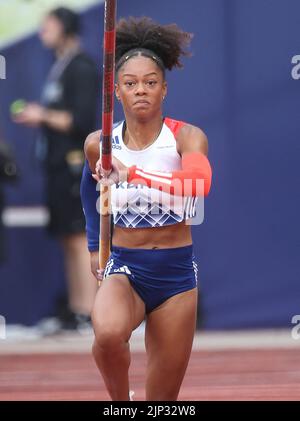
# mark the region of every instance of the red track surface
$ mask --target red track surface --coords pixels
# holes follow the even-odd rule
[[[300,354],[297,349],[258,350],[194,351],[189,366],[180,395],[180,400],[300,400]],[[89,354],[32,354],[30,355],[8,355],[0,356],[0,400],[109,400],[102,380]],[[144,400],[145,353],[133,353],[132,358],[132,363],[130,371],[131,381],[131,387],[135,392],[135,400]]]

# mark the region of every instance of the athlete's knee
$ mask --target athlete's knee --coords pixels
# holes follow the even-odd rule
[[[130,338],[131,332],[129,328],[113,325],[110,323],[105,324],[103,323],[99,323],[94,327],[95,335],[95,343],[94,341],[95,346],[102,351],[112,352],[116,351],[126,343],[128,342]]]

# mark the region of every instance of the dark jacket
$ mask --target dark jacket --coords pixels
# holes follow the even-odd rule
[[[0,263],[4,257],[4,238],[2,218],[2,214],[4,205],[3,192],[3,187],[4,183],[8,182],[15,181],[17,177],[17,171],[16,164],[13,158],[11,151],[5,143],[0,141]]]

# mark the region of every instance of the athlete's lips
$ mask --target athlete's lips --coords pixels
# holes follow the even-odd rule
[[[134,105],[139,104],[150,104],[149,101],[140,99],[141,100],[136,101],[134,104]]]

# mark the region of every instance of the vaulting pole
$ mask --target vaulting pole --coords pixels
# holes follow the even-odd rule
[[[104,25],[104,36],[103,59],[103,91],[102,114],[102,127],[100,148],[100,152],[102,168],[107,171],[111,170],[112,162],[112,137],[113,121],[114,99],[115,56],[116,32],[116,14],[117,0],[105,0]],[[101,186],[100,193],[100,227],[99,250],[99,267],[101,271],[104,271],[110,252],[111,224],[111,196],[110,187]]]

